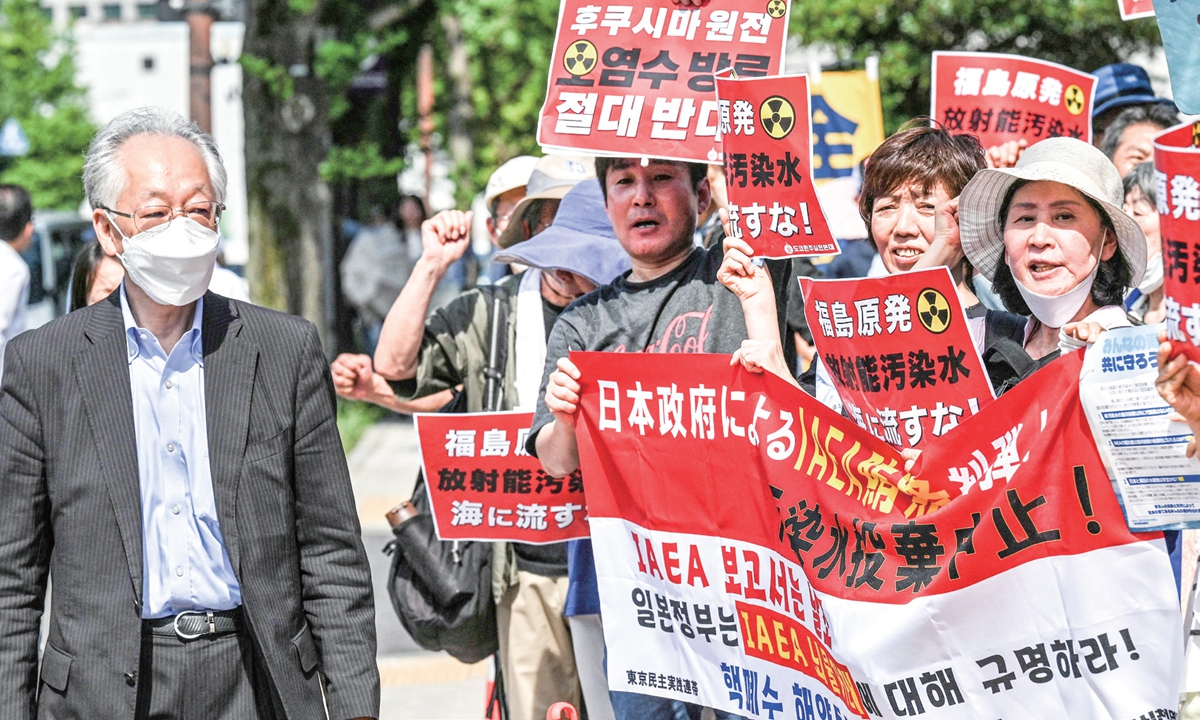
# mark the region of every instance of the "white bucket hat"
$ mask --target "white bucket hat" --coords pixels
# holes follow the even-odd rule
[[[958,214],[961,242],[965,254],[975,268],[992,281],[1005,250],[1001,206],[1008,191],[1016,180],[1057,182],[1072,187],[1098,203],[1106,212],[1116,233],[1118,246],[1131,271],[1131,287],[1137,287],[1144,273],[1147,260],[1147,242],[1141,228],[1122,208],[1124,195],[1121,177],[1113,164],[1100,150],[1080,140],[1060,137],[1041,141],[1028,148],[1013,168],[980,170],[968,183],[960,195]]]

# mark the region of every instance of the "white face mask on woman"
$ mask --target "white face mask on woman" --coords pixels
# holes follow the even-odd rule
[[[1051,328],[1060,328],[1072,320],[1089,298],[1100,264],[1098,260],[1091,273],[1074,288],[1061,295],[1055,296],[1048,296],[1037,293],[1027,287],[1014,277],[1017,288],[1032,314],[1045,326]]]
[[[186,217],[178,217],[171,221],[165,230],[152,230],[127,237],[118,229],[123,238],[123,252],[118,255],[131,281],[141,289],[154,301],[162,305],[185,306],[199,299],[208,288],[215,264],[220,237],[219,233]]]

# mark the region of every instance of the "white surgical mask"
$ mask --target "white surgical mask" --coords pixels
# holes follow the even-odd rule
[[[123,237],[123,252],[118,255],[131,281],[141,289],[153,300],[162,305],[185,306],[199,299],[208,288],[214,268],[220,237],[217,232],[186,217],[177,217],[162,231],[141,232],[131,237]]]
[[[1056,296],[1048,296],[1037,293],[1025,286],[1014,275],[1014,280],[1021,295],[1033,315],[1045,326],[1051,328],[1060,328],[1071,320],[1083,306],[1089,297],[1099,268],[1098,260],[1091,273],[1074,288],[1064,294]]]
[[[1149,295],[1162,287],[1164,278],[1164,268],[1162,254],[1158,253],[1148,259],[1145,272],[1142,279],[1137,288],[1143,295]]]

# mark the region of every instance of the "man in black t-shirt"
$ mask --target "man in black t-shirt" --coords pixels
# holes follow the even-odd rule
[[[731,291],[717,279],[723,260],[722,247],[698,248],[692,243],[696,220],[711,200],[705,165],[653,159],[601,158],[596,161],[597,175],[605,194],[605,206],[618,239],[630,257],[633,269],[585,296],[564,310],[551,330],[537,411],[526,449],[540,458],[547,474],[563,476],[579,468],[575,423],[579,399],[579,370],[567,357],[571,350],[629,352],[735,353],[748,337],[747,321],[756,337],[783,337],[790,264],[786,261],[766,261],[758,279],[772,282],[750,283],[757,292]],[[617,720],[669,716],[673,701],[629,693],[611,693]],[[595,593],[595,572],[580,577],[573,571],[570,584],[582,594]],[[687,705],[688,715],[699,718],[700,708]]]

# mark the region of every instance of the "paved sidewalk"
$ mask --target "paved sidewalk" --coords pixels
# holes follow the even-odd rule
[[[366,550],[371,564],[375,592],[379,659],[382,688],[381,720],[476,720],[483,717],[490,660],[467,666],[443,652],[428,652],[417,646],[404,630],[393,610],[385,587],[390,559],[380,551],[392,535],[384,515],[390,508],[411,496],[419,464],[416,434],[410,419],[395,417],[376,424],[367,430],[348,458]]]

